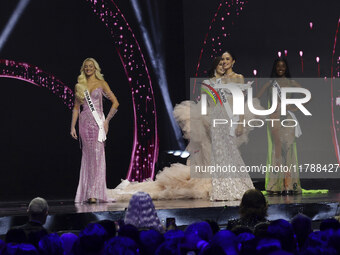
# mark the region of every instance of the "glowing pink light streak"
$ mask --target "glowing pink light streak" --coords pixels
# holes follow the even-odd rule
[[[257,74],[257,70],[255,69],[253,70],[253,74],[255,77],[255,91],[257,94],[258,87],[257,80],[257,76],[256,78]]]
[[[133,146],[129,168],[127,175],[127,179],[131,181],[142,181],[149,178],[154,178],[155,170],[155,165],[158,155],[158,138],[156,108],[153,90],[150,77],[143,54],[132,30],[125,18],[123,14],[117,6],[114,1],[106,0],[85,0],[90,3],[95,15],[97,15],[107,28],[113,40],[114,46],[121,60],[132,91],[132,100],[134,112],[134,135]],[[119,29],[115,28],[119,25]],[[146,96],[149,100],[145,100]]]
[[[335,52],[337,40],[338,33],[339,29],[340,21],[340,17],[339,17],[336,31],[335,36],[333,49],[332,53],[331,70],[331,102],[332,122],[332,133],[333,143],[335,151],[336,156],[339,164],[340,164],[340,155],[339,146],[336,129],[334,113],[334,94],[333,75],[333,67]]]
[[[300,58],[301,62],[301,70],[303,74],[304,71],[303,58],[303,51],[299,51]]]
[[[217,9],[209,25],[207,33],[205,35],[197,64],[195,73],[195,77],[199,77],[200,69],[202,68],[201,61],[206,50],[206,55],[209,59],[213,58],[224,52],[222,49],[225,43],[225,38],[222,42],[213,43],[211,39],[212,38],[217,38],[217,36],[211,34],[213,30],[212,29],[214,25],[218,27],[219,35],[222,39],[222,36],[229,39],[231,34],[227,30],[235,24],[235,20],[241,15],[239,15],[248,1],[224,1],[222,0],[219,4]],[[196,84],[195,80],[192,93],[195,94]],[[201,73],[205,74],[206,70],[201,71]],[[222,7],[224,7],[222,12]]]
[[[18,79],[49,90],[55,95],[60,98],[63,102],[69,109],[73,108],[74,99],[74,95],[72,90],[61,81],[55,77],[55,76],[44,71],[38,67],[31,64],[21,62],[17,62],[13,60],[0,59],[0,77]]]

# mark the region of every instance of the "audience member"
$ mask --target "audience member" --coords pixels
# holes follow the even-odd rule
[[[238,219],[229,221],[227,227],[228,230],[232,230],[234,227],[239,225],[248,227],[253,230],[256,224],[262,222],[266,222],[267,211],[268,207],[267,202],[264,196],[261,191],[255,189],[251,189],[247,191],[243,195],[239,209],[240,218]]]
[[[105,245],[105,246],[103,254],[108,255],[135,255],[139,254],[139,252],[137,244],[132,240],[130,238],[118,236],[109,240]]]
[[[138,229],[134,226],[130,224],[126,224],[126,225],[121,226],[119,232],[118,231],[118,236],[125,237],[132,239],[134,242],[139,243],[139,233]]]
[[[116,236],[116,225],[114,221],[108,220],[100,220],[102,221],[98,221],[97,223],[102,226],[105,230],[107,234],[106,240],[107,238],[107,240],[112,238]]]
[[[131,198],[129,202],[128,208],[126,212],[125,218],[124,220],[125,224],[130,224],[136,227],[141,230],[153,229],[159,231],[163,233],[164,231],[164,227],[161,223],[159,219],[150,195],[144,192],[136,192]]]
[[[309,235],[309,234],[313,232],[312,227],[312,222],[310,218],[305,215],[301,214],[297,214],[299,215],[294,216],[291,222],[294,232],[296,236],[297,243],[300,250],[302,250]]]
[[[45,224],[48,214],[48,205],[46,200],[40,197],[37,197],[30,201],[27,211],[29,219],[27,223],[21,226],[14,227],[13,229],[21,229],[25,231],[27,241],[32,244],[36,247],[38,247],[38,243],[40,239],[44,236],[48,234],[48,231],[42,226]]]
[[[72,233],[66,233],[62,234],[60,238],[61,238],[63,244],[64,254],[65,255],[71,255],[73,244],[78,240],[78,236]]]
[[[323,220],[320,224],[320,231],[322,231],[330,229],[335,230],[339,230],[340,228],[340,222],[334,218],[331,218]]]
[[[39,242],[39,251],[40,255],[63,255],[64,251],[62,242],[58,234],[54,233],[48,235],[43,237]]]
[[[297,246],[293,229],[291,225],[288,221],[282,219],[278,219],[270,223],[270,224],[267,231],[270,237],[279,240],[281,244],[282,249],[286,251],[294,253],[296,250]]]
[[[79,234],[79,242],[74,243],[79,245],[78,250],[78,252],[82,255],[94,255],[98,254],[99,255],[102,250],[103,249],[107,234],[104,228],[100,225],[96,223],[89,223]]]
[[[180,243],[175,240],[171,240],[173,241],[167,241],[161,244],[158,248],[155,253],[155,255],[178,255],[182,254],[181,251],[181,247]],[[185,253],[183,254],[187,254],[189,253]]]
[[[15,255],[40,255],[34,245],[30,244],[26,244],[22,243],[17,245]]]
[[[320,225],[320,231],[313,231],[311,218],[299,213],[292,219],[291,224],[285,220],[281,219],[270,222],[266,220],[268,206],[262,193],[256,190],[248,190],[243,196],[240,207],[240,219],[228,222],[228,228],[232,227],[232,231],[226,230],[220,230],[216,222],[208,220],[194,223],[186,227],[185,231],[177,230],[170,230],[163,234],[164,228],[161,224],[149,194],[141,192],[136,193],[131,199],[124,220],[120,223],[117,237],[117,227],[114,221],[108,220],[102,220],[96,223],[90,223],[79,233],[79,237],[72,233],[65,233],[60,238],[58,234],[49,234],[43,226],[48,214],[48,204],[43,198],[36,198],[31,201],[27,209],[29,220],[25,225],[14,227],[8,231],[5,238],[6,243],[0,240],[0,255],[103,255],[120,254],[129,255],[137,254],[146,255],[150,254],[165,255],[193,254],[204,255],[212,254],[217,255],[251,255],[333,255],[340,254],[340,223],[334,219],[324,220]]]
[[[159,232],[155,230],[150,230],[146,231],[141,231],[139,236],[140,244],[140,254],[146,254],[144,255],[154,254],[158,247],[164,242],[164,238],[162,234]]]
[[[228,230],[222,230],[215,234],[215,235],[210,243],[213,246],[219,246],[223,249],[226,254],[230,255],[234,255],[238,254],[238,249],[239,251],[238,245],[235,234]]]

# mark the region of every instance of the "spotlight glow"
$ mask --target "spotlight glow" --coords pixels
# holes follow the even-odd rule
[[[182,152],[180,151],[175,151],[173,155],[176,156],[180,156]]]
[[[191,154],[187,151],[183,151],[180,156],[182,158],[188,158],[190,155]]]
[[[20,1],[14,11],[8,22],[5,27],[0,36],[0,53],[7,40],[14,28],[23,12],[30,1],[31,0],[20,0]]]

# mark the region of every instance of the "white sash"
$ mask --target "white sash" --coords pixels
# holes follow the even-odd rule
[[[239,121],[239,116],[237,115],[233,115],[232,110],[229,103],[227,99],[227,96],[224,90],[227,90],[228,92],[228,84],[218,84],[213,87],[216,88],[218,92],[221,96],[221,99],[223,103],[225,109],[228,115],[228,116],[233,123],[235,123]],[[237,86],[244,90],[250,87],[252,83],[244,84],[232,83],[232,84]],[[235,132],[237,125],[232,125],[230,129],[230,134],[231,136],[235,136]]]
[[[84,92],[85,98],[93,116],[99,128],[98,139],[99,142],[103,142],[106,140],[106,136],[104,126],[104,122],[100,117],[95,108],[92,102],[92,100],[88,91],[89,90],[85,90]]]
[[[288,110],[287,112],[291,115],[292,119],[294,119],[295,120],[297,124],[295,128],[295,137],[297,137],[297,138],[302,135],[302,131],[298,121],[294,113]],[[273,87],[277,88],[278,92],[278,94],[281,100],[281,90],[280,86],[276,80],[274,80],[273,85]]]

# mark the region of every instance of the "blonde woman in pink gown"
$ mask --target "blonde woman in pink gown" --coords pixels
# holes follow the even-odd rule
[[[109,128],[109,122],[117,111],[119,104],[117,99],[104,79],[99,66],[96,60],[92,58],[86,58],[83,63],[78,78],[78,82],[75,87],[75,102],[73,110],[71,128],[70,134],[74,139],[78,139],[77,133],[75,127],[78,118],[79,116],[79,132],[82,148],[82,157],[79,182],[76,195],[75,202],[88,202],[92,203],[99,202],[105,202],[109,201],[107,196],[106,177],[106,168],[104,142]],[[103,112],[102,96],[105,95],[112,103],[110,111],[106,117]]]

